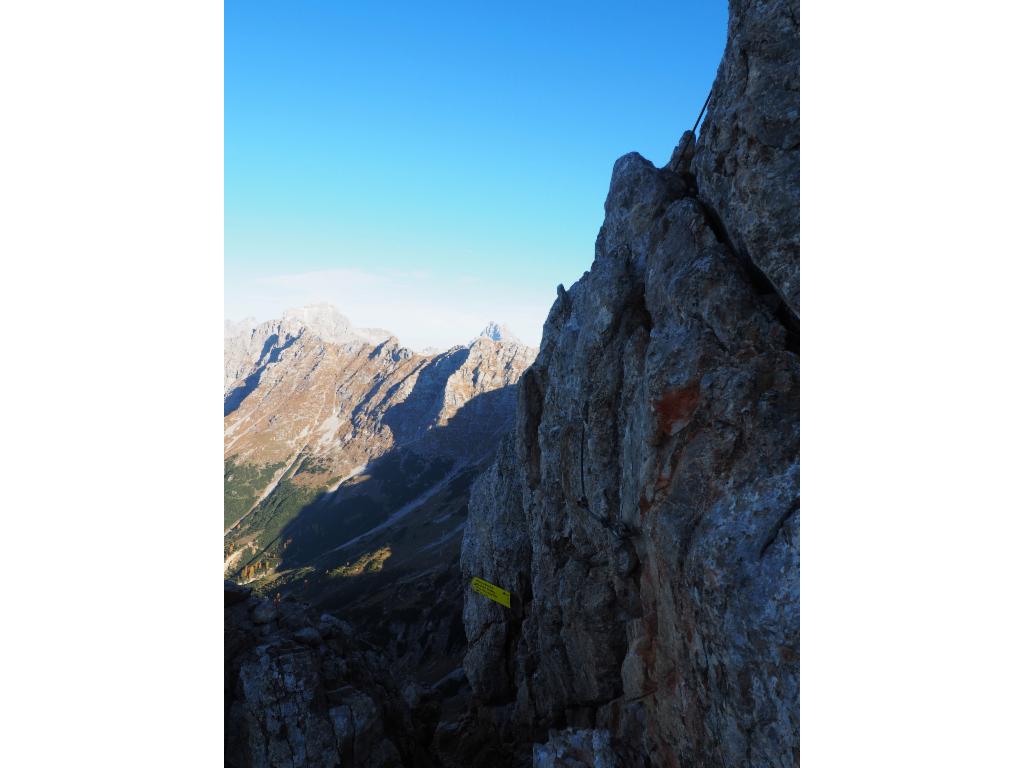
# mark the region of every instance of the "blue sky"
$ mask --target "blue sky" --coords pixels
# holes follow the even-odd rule
[[[387,327],[412,347],[460,344],[491,319],[506,322],[525,340],[536,344],[558,282],[569,286],[590,266],[612,165],[617,157],[634,150],[663,165],[682,132],[691,126],[710,88],[725,44],[727,2],[383,3],[379,2],[227,0],[225,7],[225,306],[227,317],[266,319],[295,304],[329,300],[358,324]]]

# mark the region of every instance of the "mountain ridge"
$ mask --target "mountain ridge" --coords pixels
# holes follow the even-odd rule
[[[387,647],[393,611],[401,609],[407,636],[418,635],[420,652],[400,654],[400,667],[429,680],[452,672],[461,642],[458,556],[471,482],[488,463],[502,435],[513,425],[515,385],[537,351],[507,338],[496,340],[484,335],[431,356],[414,353],[390,335],[372,338],[329,304],[296,309],[234,336],[234,344],[225,343],[225,473],[224,574],[265,594],[283,594],[327,608],[345,606],[347,617]],[[442,600],[408,601],[418,590],[398,585],[408,580],[431,587]],[[444,615],[446,631],[426,627]],[[435,618],[414,619],[422,610]]]
[[[228,318],[224,320],[225,360],[238,346],[242,349],[235,354],[244,359],[244,355],[255,350],[250,338],[255,337],[264,342],[273,333],[283,329],[296,335],[303,329],[326,341],[344,346],[365,342],[376,346],[392,339],[401,348],[422,356],[432,357],[455,348],[468,347],[481,338],[532,348],[524,342],[504,323],[492,320],[475,336],[465,343],[459,343],[443,348],[431,346],[416,350],[403,344],[397,335],[386,329],[377,327],[356,327],[338,307],[328,302],[319,302],[286,309],[279,317],[259,322],[253,317],[247,317],[237,321]],[[239,370],[236,366],[235,377],[230,381],[236,380]]]

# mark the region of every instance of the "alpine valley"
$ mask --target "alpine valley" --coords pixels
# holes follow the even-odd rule
[[[316,305],[286,312],[281,319],[260,323],[225,323],[224,454],[224,576],[280,600],[284,595],[325,608],[344,606],[347,620],[360,622],[364,634],[382,647],[401,645],[394,657],[432,683],[459,665],[465,641],[462,628],[458,560],[472,482],[487,465],[515,417],[515,384],[537,354],[502,326],[492,322],[471,342],[434,355],[416,354],[385,330],[354,328],[334,306]]]

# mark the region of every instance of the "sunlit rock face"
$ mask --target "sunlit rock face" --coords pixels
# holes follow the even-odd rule
[[[316,305],[287,312],[283,318],[256,325],[243,323],[226,326],[234,333],[225,338],[225,459],[254,466],[293,464],[299,456],[314,459],[324,482],[335,481],[385,451],[423,437],[431,430],[448,425],[456,414],[476,396],[511,386],[537,353],[513,337],[502,337],[494,323],[469,344],[432,355],[415,354],[383,329],[356,329],[333,307]],[[500,431],[505,423],[481,418],[469,427],[483,434]],[[498,416],[511,416],[502,407],[493,408]]]
[[[478,722],[488,722],[510,747],[525,741],[553,745],[535,752],[545,760],[577,748],[624,766],[793,766],[799,764],[799,386],[798,4],[794,2],[731,2],[727,47],[693,160],[661,169],[633,153],[615,163],[592,268],[554,303],[545,326],[539,356],[519,384],[516,423],[493,464],[473,488],[461,559],[463,580],[478,576],[512,591],[519,602],[512,611],[471,593],[465,598],[466,673],[476,698]]]

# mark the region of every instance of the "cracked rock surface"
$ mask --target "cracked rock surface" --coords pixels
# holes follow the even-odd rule
[[[225,581],[225,765],[234,768],[332,768],[336,766],[368,768],[432,765],[418,741],[411,713],[390,674],[386,660],[356,637],[351,626],[327,614],[315,620],[308,606],[286,599],[277,606]]]
[[[721,216],[733,244],[768,279],[794,315],[799,315],[799,0],[731,0],[727,47],[717,75],[694,163],[701,196]]]
[[[794,766],[799,764],[799,248],[798,4],[791,2],[734,2],[730,3],[729,39],[696,152],[676,155],[664,170],[633,153],[616,161],[592,269],[557,299],[546,321],[540,353],[519,383],[516,426],[473,489],[461,561],[463,579],[479,576],[514,592],[514,611],[468,593],[463,614],[468,645],[464,666],[480,721],[488,721],[504,744],[545,743],[551,729],[583,734],[623,766]],[[573,748],[551,747],[542,764],[568,765]]]

